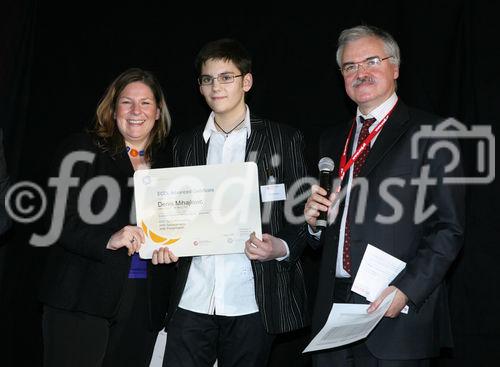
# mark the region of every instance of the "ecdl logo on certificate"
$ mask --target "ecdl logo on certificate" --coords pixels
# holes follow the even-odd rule
[[[155,249],[166,246],[177,256],[190,256],[237,253],[243,253],[246,239],[255,231],[257,238],[262,238],[257,165],[253,162],[240,163],[138,170],[134,174],[134,189],[137,225],[143,229],[146,240],[139,253],[141,258],[150,259]]]

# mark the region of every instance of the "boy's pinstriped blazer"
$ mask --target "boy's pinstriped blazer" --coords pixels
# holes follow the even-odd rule
[[[262,231],[282,239],[288,244],[290,251],[289,259],[279,262],[275,260],[266,262],[252,261],[257,302],[264,326],[268,332],[273,334],[286,332],[306,326],[309,322],[309,316],[303,272],[299,257],[306,244],[304,226],[300,223],[296,225],[289,224],[285,218],[285,201],[272,202],[268,223],[262,223]],[[304,144],[301,132],[291,127],[264,119],[260,119],[251,115],[251,134],[247,141],[246,150],[246,161],[255,161],[258,167],[259,185],[266,185],[271,175],[276,179],[276,183],[284,183],[287,191],[298,180],[306,176],[307,172],[303,152]],[[203,138],[204,125],[175,137],[173,145],[174,166],[206,165],[208,145]],[[179,260],[176,284],[174,288],[167,317],[167,323],[177,308],[186,283],[191,262],[191,257],[184,257]],[[293,208],[295,216],[302,215],[304,202]],[[295,195],[286,194],[288,203],[308,187],[302,187]],[[260,211],[265,212],[263,203]],[[276,157],[279,157],[277,166]]]

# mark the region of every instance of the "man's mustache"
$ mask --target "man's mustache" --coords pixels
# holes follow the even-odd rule
[[[366,77],[356,78],[356,80],[352,83],[352,87],[355,88],[364,83],[374,84],[375,83],[375,79],[373,77],[369,76],[364,76]]]

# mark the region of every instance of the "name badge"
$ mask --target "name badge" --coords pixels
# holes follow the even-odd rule
[[[285,185],[283,183],[279,184],[273,184],[260,186],[262,201],[263,202],[281,201],[286,199]]]

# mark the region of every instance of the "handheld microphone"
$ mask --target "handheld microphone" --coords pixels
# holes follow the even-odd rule
[[[328,157],[324,157],[320,159],[318,164],[319,174],[319,186],[327,191],[326,197],[328,198],[330,196],[332,185],[333,177],[334,163],[332,159]],[[316,221],[316,226],[318,229],[322,229],[326,228],[327,224],[327,212],[320,211],[319,216]]]

